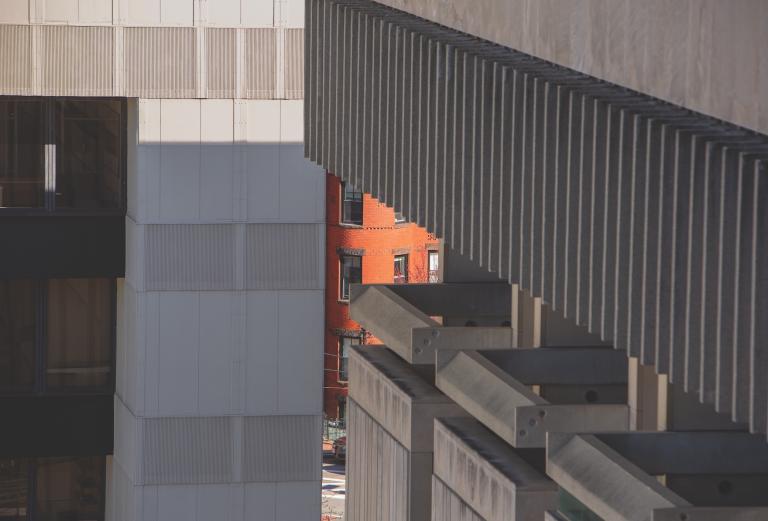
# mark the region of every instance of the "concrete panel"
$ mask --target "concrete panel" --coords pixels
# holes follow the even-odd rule
[[[268,1],[255,1],[241,0],[242,18],[242,24],[247,27],[273,27],[274,6],[274,2]]]
[[[198,409],[198,357],[200,336],[199,297],[198,293],[167,292],[159,294],[159,333],[158,382],[159,386],[158,405],[158,413],[162,415],[195,415]]]
[[[467,504],[438,478],[433,475],[432,480],[432,504],[431,521],[487,521],[470,508]]]
[[[277,220],[279,216],[279,197],[280,183],[279,176],[280,168],[279,164],[280,154],[278,143],[280,142],[280,125],[275,123],[280,121],[280,101],[268,101],[254,100],[247,102],[246,107],[247,142],[245,171],[247,176],[248,216],[248,221],[269,220]]]
[[[320,481],[314,481],[310,482],[286,483],[277,483],[276,492],[276,519],[281,520],[310,521],[314,521],[320,518],[321,512],[321,485]]]
[[[323,299],[324,295],[322,291],[282,291],[279,295],[277,328],[279,332],[278,351],[278,413],[283,414],[313,414],[321,409],[323,373],[323,352],[322,345],[324,316]]]
[[[201,104],[201,141],[200,212],[199,217],[202,222],[233,221],[233,201],[236,195],[235,172],[235,162],[240,148],[233,145],[234,137],[233,100],[203,100]]]
[[[152,25],[156,26],[161,24],[161,0],[132,0],[127,2],[119,2],[120,14],[120,21],[126,25],[142,25],[147,26]]]
[[[180,486],[164,486],[158,488],[158,510],[157,521],[196,520],[196,487]]]
[[[29,23],[29,0],[5,0],[3,4],[3,8],[0,12],[0,23],[7,24],[25,24]]]
[[[163,144],[161,154],[160,211],[160,217],[165,221],[193,221],[199,217],[200,185],[200,102],[196,100],[163,100],[161,107],[161,140]]]
[[[32,54],[32,30],[31,26],[7,25],[0,25],[0,61],[5,65],[0,71],[0,91],[9,94],[31,94],[33,90],[33,72],[30,66]]]
[[[246,254],[245,283],[247,289],[320,289],[323,285],[324,275],[322,271],[323,263],[324,237],[322,225],[302,224],[252,224],[246,226]]]
[[[280,149],[280,178],[279,203],[280,207],[279,216],[282,221],[309,221],[318,222],[324,220],[325,214],[325,189],[324,170],[306,160],[303,156],[303,144],[281,144]]]
[[[305,2],[302,0],[288,0],[282,4],[283,14],[283,19],[286,27],[297,28],[304,27],[305,19]]]
[[[245,364],[245,408],[246,414],[273,414],[277,412],[278,360],[278,307],[278,292],[267,291],[247,292],[246,322],[247,326]]]
[[[236,390],[232,384],[236,381],[233,373],[237,368],[234,361],[237,360],[236,331],[233,326],[237,315],[236,307],[239,302],[237,295],[227,292],[201,292],[199,296],[200,314],[200,342],[198,380],[199,397],[198,412],[202,415],[213,415],[233,412],[235,400],[233,394]]]
[[[244,2],[241,0],[217,0],[213,2],[206,2],[205,6],[206,10],[206,23],[211,26],[230,27],[235,27],[240,25],[241,19],[241,4],[265,4],[268,2]]]
[[[138,130],[136,150],[136,164],[134,169],[129,167],[128,174],[129,195],[128,200],[128,215],[138,222],[145,222],[159,219],[160,192],[161,150],[161,99],[140,99],[138,103]],[[131,185],[135,185],[135,197],[131,197]]]
[[[197,40],[194,28],[188,27],[125,27],[124,32],[124,73],[125,85],[124,94],[133,97],[170,98],[193,98],[196,94],[197,68],[196,50]]]
[[[44,0],[44,22],[71,23],[78,23],[78,0]]]
[[[49,95],[109,96],[113,94],[114,59],[113,30],[107,27],[82,27],[46,26],[41,28],[42,36],[42,55],[41,94]]]
[[[195,0],[161,0],[161,21],[162,25],[175,25],[190,26],[194,24],[194,19],[193,15],[195,3]]]
[[[234,98],[236,94],[238,60],[237,55],[237,30],[233,28],[223,29],[208,28],[205,32],[207,96],[213,98]]]
[[[96,23],[101,24],[111,24],[113,15],[113,0],[78,0],[78,10],[79,14],[78,21],[82,24]]]
[[[241,75],[243,92],[247,98],[262,99],[271,99],[275,97],[276,91],[277,68],[276,57],[276,32],[268,29],[248,29],[244,31],[245,40],[244,57],[243,63],[244,67]]]
[[[235,505],[232,504],[231,497],[231,485],[200,485],[196,487],[196,521],[231,521],[233,517]]]
[[[245,511],[249,513],[258,513],[258,517],[259,521],[281,521],[276,515],[276,483],[249,483],[244,485],[245,491]]]

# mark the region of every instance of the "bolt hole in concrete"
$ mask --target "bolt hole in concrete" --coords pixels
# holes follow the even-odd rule
[[[687,521],[688,519],[688,518],[687,514],[683,513],[681,513],[680,516],[680,520],[683,521]]]
[[[537,424],[537,420],[535,418],[531,418],[529,421],[529,425],[532,427],[536,425]]]
[[[465,323],[465,327],[477,327],[477,323],[475,321],[471,320],[470,320]]]
[[[527,431],[523,429],[519,431],[519,435],[522,437],[525,437],[527,433]]]
[[[503,321],[501,324],[502,327],[511,327],[511,321]]]
[[[544,410],[540,410],[538,413],[538,414],[540,418],[544,418],[546,415],[546,411]]]
[[[587,403],[594,403],[598,400],[598,396],[599,397],[597,392],[593,390],[588,390],[585,394],[585,399]]]
[[[733,484],[729,481],[725,480],[718,483],[718,492],[722,495],[730,495],[733,489]]]

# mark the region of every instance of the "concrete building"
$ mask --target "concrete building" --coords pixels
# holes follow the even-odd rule
[[[304,0],[118,0],[4,0],[0,8],[0,227],[6,243],[0,263],[0,394],[3,431],[0,437],[0,519],[220,520],[317,520],[320,515],[320,456],[325,218],[323,171],[302,158]]]
[[[444,283],[430,286],[364,285],[351,287],[350,316],[385,343],[387,350],[356,348],[350,358],[347,520],[633,520],[768,520],[768,370],[766,304],[768,300],[768,78],[766,2],[659,1],[655,2],[408,0],[308,0],[305,147],[309,158],[385,203],[445,241]]]
[[[326,268],[324,414],[331,419],[345,419],[348,375],[348,357],[352,345],[379,343],[378,339],[366,333],[349,315],[349,288],[353,283],[420,283],[437,282],[439,278],[440,243],[436,238],[414,224],[406,222],[390,208],[366,194],[340,182],[336,176],[326,174],[326,204],[328,217],[326,225]]]

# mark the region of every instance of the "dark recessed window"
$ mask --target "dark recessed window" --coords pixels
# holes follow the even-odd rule
[[[45,155],[44,104],[39,101],[9,98],[0,98],[0,207],[21,207],[40,208],[44,206],[45,183]]]
[[[362,344],[359,336],[353,337],[341,336],[339,339],[339,373],[338,380],[343,382],[348,380],[348,362],[350,346]]]
[[[119,100],[101,99],[37,98],[0,97],[0,208],[34,208],[47,212],[61,212],[98,213],[122,211],[125,164],[125,103]]]
[[[50,393],[64,391],[103,393],[113,390],[114,313],[115,287],[113,279],[52,279],[44,281],[28,280],[0,280],[0,394]]]
[[[399,284],[408,282],[408,254],[402,255],[396,255],[394,258],[394,283]]]
[[[363,195],[362,191],[356,190],[350,183],[342,183],[341,189],[342,195],[341,222],[345,224],[363,225]]]
[[[362,282],[362,257],[358,256],[345,255],[340,257],[340,300],[349,300],[350,294],[350,284]]]
[[[405,217],[404,216],[401,212],[395,212],[395,223],[398,224],[405,223],[406,221]]]
[[[100,521],[104,519],[105,506],[106,474],[105,458],[101,456],[93,457],[17,458],[0,459],[0,520],[23,520],[32,519],[55,520],[79,520]]]

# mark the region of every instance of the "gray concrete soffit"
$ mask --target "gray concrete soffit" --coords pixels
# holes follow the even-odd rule
[[[768,431],[768,320],[768,156],[766,137],[366,0],[308,0],[306,6],[305,151],[308,158],[381,200],[476,262],[542,299],[555,310],[657,371],[756,432]]]
[[[529,387],[476,351],[461,351],[457,352],[437,351],[436,386],[449,397],[502,439],[514,447],[544,447],[547,432],[621,431],[629,429],[629,410],[627,404],[552,404],[532,391]],[[589,357],[583,350],[582,355]]]
[[[679,508],[667,508],[654,510],[652,514],[651,521],[679,521],[683,520],[688,521],[764,521],[768,519],[768,507],[681,507]]]

